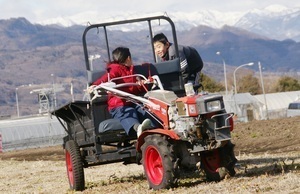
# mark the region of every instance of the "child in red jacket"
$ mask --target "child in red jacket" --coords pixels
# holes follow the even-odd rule
[[[140,106],[114,95],[108,93],[108,109],[113,118],[118,119],[128,135],[132,135],[132,133],[136,132],[138,137],[144,130],[151,128],[151,119],[147,118],[147,114]],[[125,76],[134,75],[134,67],[132,61],[130,52],[128,48],[124,47],[117,47],[112,53],[113,61],[109,63],[107,69],[110,71],[92,83],[92,87],[108,81],[108,77],[109,79]],[[122,88],[123,91],[137,95],[146,92],[142,86],[133,86],[131,87],[126,87]],[[116,84],[127,83],[136,83],[136,77],[127,77],[125,78],[116,80],[115,82]],[[139,122],[143,120],[142,124]]]

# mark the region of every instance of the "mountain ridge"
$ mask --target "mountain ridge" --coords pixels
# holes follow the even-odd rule
[[[15,102],[16,88],[20,88],[18,92],[29,95],[29,90],[33,85],[42,87],[44,83],[51,86],[54,78],[50,75],[55,75],[55,82],[69,84],[73,81],[84,89],[86,81],[86,76],[82,45],[82,34],[85,28],[84,26],[76,25],[69,27],[63,27],[55,25],[48,25],[32,24],[25,18],[15,18],[7,20],[0,20],[0,39],[4,44],[0,44],[0,103],[1,107],[0,114],[8,112],[15,106]],[[277,73],[282,73],[286,72],[293,73],[300,72],[299,65],[298,54],[300,51],[300,44],[292,40],[278,41],[242,29],[229,26],[224,26],[220,29],[216,29],[211,27],[201,25],[186,31],[177,31],[178,42],[187,45],[191,45],[197,49],[204,61],[205,65],[202,71],[206,74],[217,80],[222,79],[224,75],[221,58],[216,55],[217,50],[221,52],[223,57],[226,62],[228,74],[231,74],[235,67],[248,62],[261,62],[265,71],[269,71]],[[132,51],[135,54],[143,50],[139,43],[139,37],[144,37],[145,31],[137,31],[133,33],[129,31],[123,32],[117,31],[110,31],[113,37],[119,38],[120,34],[128,40],[126,44]],[[28,104],[39,104],[29,96],[26,102]],[[74,87],[74,94],[82,93],[82,89]],[[60,98],[64,102],[68,101],[69,95],[67,99],[66,95]],[[257,72],[257,67],[253,67],[252,70]],[[21,99],[20,103],[26,101]]]
[[[297,70],[296,61],[300,43],[292,40],[283,40],[285,41],[274,40],[264,36],[250,32],[241,28],[238,28],[226,25],[219,29],[217,29],[204,25],[203,24],[186,31],[177,31],[179,42],[196,47],[200,52],[205,53],[204,59],[209,62],[214,62],[215,52],[220,51],[223,53],[233,53],[229,56],[224,56],[232,66],[238,66],[242,61],[242,57],[245,60],[250,60],[250,58],[246,52],[253,53],[252,56],[256,56],[269,55],[274,57],[274,59],[270,58],[266,63],[273,63],[270,67],[270,71],[277,71],[273,66],[278,66],[276,62],[280,58],[285,59],[285,55],[289,55],[289,61],[294,60],[293,64],[286,65],[285,71],[293,71]],[[0,39],[7,44],[0,44],[0,49],[4,51],[6,50],[35,49],[39,47],[47,47],[71,44],[76,44],[81,45],[82,34],[85,27],[79,25],[68,27],[64,27],[53,25],[48,25],[44,26],[39,24],[32,24],[25,18],[13,18],[15,19],[4,20],[0,20]],[[121,33],[127,33],[128,38],[134,40],[130,31]],[[265,50],[265,53],[261,52],[258,53],[254,50]],[[241,56],[234,56],[234,54],[238,54],[239,52]],[[230,60],[234,58],[241,60]],[[135,34],[140,33],[137,30]],[[268,50],[273,53],[267,53]],[[117,35],[120,32],[116,31]]]

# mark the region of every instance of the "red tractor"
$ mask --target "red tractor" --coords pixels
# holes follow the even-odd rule
[[[63,140],[68,177],[71,189],[78,190],[85,190],[84,168],[91,166],[122,162],[126,164],[134,163],[143,165],[145,174],[149,183],[149,187],[155,190],[174,187],[183,172],[187,169],[202,169],[205,173],[208,180],[215,181],[220,181],[227,175],[234,176],[235,172],[234,168],[236,161],[233,150],[234,146],[231,142],[231,132],[233,128],[233,113],[226,113],[222,96],[200,92],[186,97],[180,70],[179,58],[170,61],[149,63],[137,66],[137,74],[133,75],[139,79],[143,79],[153,87],[141,97],[124,92],[119,88],[133,85],[131,84],[116,85],[113,79],[108,82],[95,87],[91,100],[83,101],[74,101],[52,112],[59,120],[67,133]],[[126,99],[143,107],[159,124],[157,128],[144,131],[139,137],[127,135],[118,120],[111,118],[107,110],[107,92]],[[92,40],[102,28],[106,42],[109,57],[108,34],[107,27],[142,22],[148,23],[150,34],[152,38],[152,24],[158,20],[161,27],[161,20],[170,24],[174,42],[177,46],[175,26],[170,18],[163,16],[157,16],[123,21],[91,25],[86,28],[83,35],[83,45],[87,72],[88,82],[91,83],[103,74],[103,70],[95,70],[90,59],[89,50],[95,50]],[[89,40],[87,34],[93,28],[97,33],[91,33]],[[91,46],[87,47],[87,42],[91,42]],[[154,51],[152,46],[152,52],[154,57]]]

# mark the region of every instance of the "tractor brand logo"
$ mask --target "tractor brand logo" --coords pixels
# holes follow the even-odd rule
[[[150,106],[148,107],[150,107],[155,110],[160,110],[161,107],[159,105],[152,103],[148,105]]]
[[[162,107],[161,112],[163,115],[166,115],[167,113],[166,109],[163,109]]]

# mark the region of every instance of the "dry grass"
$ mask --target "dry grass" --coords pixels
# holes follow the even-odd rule
[[[220,182],[207,182],[201,173],[192,173],[184,178],[180,179],[178,187],[168,190],[154,191],[148,189],[148,185],[143,173],[143,166],[133,164],[125,166],[120,163],[91,167],[85,170],[86,186],[86,190],[82,192],[69,191],[64,161],[29,161],[3,160],[0,163],[0,193],[89,193],[151,193],[155,194],[160,193],[191,193],[195,192],[200,193],[279,193],[300,193],[300,152],[293,153],[279,154],[271,154],[267,153],[261,154],[245,154],[236,156],[239,161],[236,169],[237,173],[235,177],[229,177]]]

